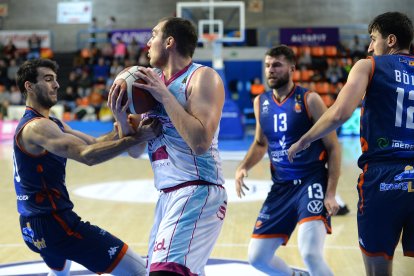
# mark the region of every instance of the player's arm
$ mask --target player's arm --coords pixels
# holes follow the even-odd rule
[[[132,135],[136,132],[138,128],[141,123],[141,115],[127,114],[126,110],[129,104],[129,100],[122,106],[122,99],[126,91],[121,89],[120,83],[124,80],[116,79],[110,89],[108,99],[108,106],[111,110],[114,117],[116,121],[116,125],[117,133],[120,138],[127,136]],[[134,158],[138,158],[145,150],[146,144],[144,141],[143,143],[133,146],[128,149],[128,154]]]
[[[236,192],[239,198],[245,195],[244,189],[250,190],[244,183],[244,178],[248,176],[247,172],[261,160],[265,154],[267,150],[268,143],[267,139],[263,133],[260,123],[259,118],[259,108],[260,100],[259,102],[260,95],[254,99],[254,111],[256,123],[255,134],[254,139],[246,155],[239,165],[236,170],[235,177]]]
[[[77,130],[72,129],[69,125],[63,122],[65,132],[73,135],[83,140],[86,144],[90,145],[96,143],[104,141],[109,141],[113,140],[118,139],[118,132],[115,127],[111,132],[110,132],[103,135],[99,137],[94,137],[86,134]]]
[[[350,72],[346,83],[342,89],[333,105],[327,110],[308,132],[301,137],[298,142],[292,145],[288,151],[289,160],[292,162],[297,152],[298,152],[308,147],[310,143],[325,136],[334,130],[335,130],[350,118],[353,112],[358,106],[365,93],[366,89],[368,85],[372,70],[372,63],[370,59],[364,59],[358,61],[353,67]]]
[[[197,154],[202,154],[206,152],[211,145],[214,134],[218,127],[224,103],[224,87],[221,79],[217,72],[210,68],[206,67],[199,68],[192,76],[187,92],[189,94],[186,106],[182,106],[168,89],[156,72],[149,68],[141,68],[135,75],[145,80],[146,84],[134,83],[133,85],[147,90],[153,95],[156,100],[162,103],[167,113],[173,124],[181,136],[192,150]]]
[[[21,136],[22,143],[26,150],[33,153],[37,149],[46,150],[62,157],[69,158],[88,165],[94,165],[108,160],[122,153],[129,147],[152,138],[156,136],[156,130],[157,126],[149,126],[140,130],[136,135],[126,137],[113,141],[103,141],[89,145],[82,139],[72,134],[63,131],[53,122],[47,119],[40,119],[33,121],[24,127]]]
[[[327,153],[328,161],[327,160],[328,168],[328,177],[327,188],[324,202],[329,215],[335,215],[339,209],[339,206],[335,198],[338,181],[340,174],[341,150],[340,145],[337,138],[336,132],[333,131],[321,139],[326,149]],[[313,92],[308,94],[307,99],[307,103],[310,114],[314,123],[320,118],[327,109],[320,96],[316,93]]]

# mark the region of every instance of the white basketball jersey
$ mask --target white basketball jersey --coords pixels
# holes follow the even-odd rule
[[[218,140],[219,126],[214,135],[212,143],[207,152],[201,155],[196,155],[191,149],[180,135],[172,123],[163,106],[160,103],[156,108],[147,115],[150,117],[157,117],[162,123],[162,134],[156,138],[148,142],[148,152],[155,178],[155,187],[159,190],[173,187],[187,182],[198,181],[203,181],[218,185],[224,184],[224,180],[222,172],[221,160],[218,150]],[[166,84],[169,90],[176,98],[183,107],[187,100],[187,88],[193,73],[203,65],[192,63],[175,75]],[[163,74],[159,70],[159,74]]]

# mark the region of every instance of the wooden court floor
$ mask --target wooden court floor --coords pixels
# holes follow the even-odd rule
[[[67,185],[75,205],[75,211],[83,218],[109,231],[122,239],[141,255],[146,255],[149,232],[152,225],[154,203],[125,202],[93,199],[80,196],[72,193],[75,189],[94,183],[152,178],[152,172],[148,160],[144,159],[135,160],[125,156],[121,156],[100,165],[89,167],[73,161],[68,161],[67,170]],[[356,166],[353,154],[348,153],[349,147],[344,146],[342,170],[338,191],[351,210],[346,216],[332,217],[333,234],[328,236],[325,243],[325,256],[328,263],[336,275],[365,275],[362,259],[357,240],[356,215],[357,192],[355,187],[359,170]],[[39,260],[39,256],[28,249],[22,241],[19,229],[14,188],[12,180],[13,174],[12,154],[10,145],[0,143],[0,211],[2,223],[0,229],[0,264]],[[243,202],[235,199],[229,201],[225,223],[211,257],[217,258],[247,260],[247,247],[253,226],[262,201],[258,200],[249,202]],[[403,257],[400,243],[396,250],[394,258],[394,275],[401,276],[414,275],[414,258]],[[293,266],[304,267],[298,252],[296,231],[287,246],[279,249],[277,254]],[[269,180],[268,160],[264,160],[249,173],[249,180]],[[234,178],[234,173],[239,161],[225,160],[223,165],[225,177],[229,179]],[[234,189],[234,182],[229,181],[225,184],[227,190]]]

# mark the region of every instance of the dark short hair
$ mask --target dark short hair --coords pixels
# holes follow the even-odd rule
[[[163,39],[172,36],[175,40],[177,45],[177,49],[178,53],[184,57],[192,57],[197,46],[198,37],[195,26],[188,20],[182,18],[176,17],[168,17],[160,20],[160,22],[165,22],[162,30],[163,34]]]
[[[19,68],[17,72],[16,81],[16,83],[20,90],[22,94],[26,97],[27,92],[23,84],[27,81],[34,83],[37,83],[38,71],[37,69],[41,67],[45,67],[50,69],[57,74],[58,68],[58,66],[56,62],[49,59],[32,59],[24,62]]]
[[[285,45],[279,45],[268,50],[266,53],[267,56],[275,57],[280,56],[284,56],[286,60],[288,60],[291,64],[295,64],[296,62],[296,58],[294,53],[292,49]]]
[[[402,13],[398,12],[386,12],[375,17],[371,22],[368,27],[368,31],[371,35],[371,32],[377,30],[382,36],[384,38],[391,34],[395,35],[397,39],[397,43],[400,49],[409,49],[412,40],[414,35],[413,24],[410,18],[406,15]]]

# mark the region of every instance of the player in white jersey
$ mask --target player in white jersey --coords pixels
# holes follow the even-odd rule
[[[148,142],[148,151],[155,178],[155,187],[161,191],[156,207],[154,224],[150,237],[148,263],[149,275],[203,275],[205,265],[220,232],[226,212],[227,196],[225,189],[217,141],[222,110],[224,103],[224,86],[219,74],[211,68],[192,63],[192,56],[197,45],[197,34],[193,25],[188,20],[173,17],[160,20],[152,31],[152,36],[148,43],[150,63],[156,69],[140,67],[135,76],[143,79],[147,84],[133,84],[150,92],[159,103],[156,108],[143,116],[157,117],[163,124],[162,135]],[[138,123],[132,115],[128,117],[121,103],[122,92],[116,82],[110,92],[109,104],[117,121],[121,137],[135,130],[130,126]],[[136,156],[144,150],[141,145],[131,156]]]

